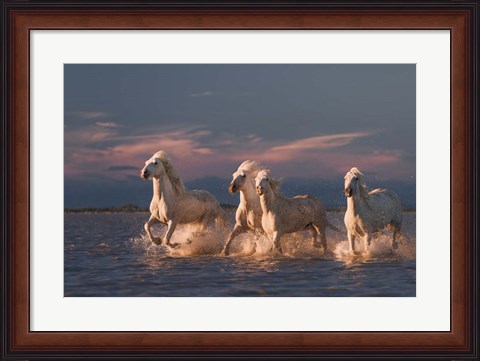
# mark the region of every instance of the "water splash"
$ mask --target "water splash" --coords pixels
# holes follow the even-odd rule
[[[398,248],[393,250],[391,246],[391,231],[385,231],[372,239],[372,243],[368,252],[364,252],[363,240],[356,240],[356,247],[357,253],[352,254],[349,249],[346,233],[336,233],[328,228],[327,233],[327,252],[322,248],[317,248],[312,245],[309,231],[303,231],[283,236],[281,241],[284,255],[280,257],[273,249],[273,242],[264,234],[248,231],[237,236],[232,243],[230,249],[230,257],[246,257],[258,259],[286,257],[291,258],[314,258],[341,261],[347,264],[366,262],[401,262],[415,260],[416,256],[415,235],[398,236]],[[179,248],[173,248],[163,245],[156,245],[151,242],[143,231],[141,235],[130,239],[132,247],[144,253],[158,257],[183,257],[206,256],[220,256],[224,245],[233,226],[232,220],[228,228],[217,230],[214,226],[201,233],[195,226],[179,225],[172,236],[171,242],[179,244]],[[344,231],[343,214],[339,212],[331,212],[329,215],[332,223]],[[157,237],[163,238],[166,232],[166,226],[153,231]],[[414,223],[408,225],[414,233]]]
[[[415,260],[416,254],[415,237],[401,235],[397,238],[398,242],[398,249],[393,249],[391,245],[391,235],[387,232],[379,235],[373,238],[369,249],[366,253],[363,240],[356,240],[356,252],[352,253],[349,248],[348,241],[344,240],[336,244],[335,251],[334,249],[335,258],[348,264],[363,262],[402,262]]]
[[[145,234],[132,238],[131,243],[133,247],[151,254],[157,254],[158,256],[181,257],[187,257],[207,255],[220,256],[229,234],[229,230],[208,229],[203,232],[199,232],[195,227],[183,226],[178,226],[170,241],[179,245],[176,249],[163,245],[157,245],[152,243]],[[334,259],[334,255],[333,251],[337,242],[334,238],[327,240],[328,248],[327,253],[321,248],[313,247],[309,231],[295,233],[282,236],[282,248],[284,253],[283,257],[298,258],[321,258]],[[236,237],[232,243],[230,249],[230,257],[252,257],[256,258],[275,257],[280,257],[273,248],[273,243],[265,234],[249,232],[245,232]],[[157,236],[163,238],[167,229],[163,228]]]
[[[199,231],[197,227],[185,225],[182,225],[177,227],[170,241],[179,246],[175,248],[164,245],[157,245],[151,242],[146,234],[135,237],[131,240],[132,245],[137,248],[142,248],[149,253],[154,253],[165,256],[176,257],[184,257],[206,255],[215,255],[220,254],[227,235],[226,231],[221,231],[213,228],[203,231]],[[164,238],[166,231],[166,227],[162,227],[161,231],[157,235],[160,239]]]

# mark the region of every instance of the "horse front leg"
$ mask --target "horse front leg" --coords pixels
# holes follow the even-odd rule
[[[371,234],[370,232],[368,233],[364,236],[364,242],[365,252],[368,252],[371,244]]]
[[[172,220],[169,220],[167,223],[168,228],[165,237],[165,241],[166,245],[170,247],[175,248],[179,246],[179,244],[175,243],[170,243],[170,240],[176,227],[177,223]]]
[[[280,239],[281,238],[281,234],[278,234],[280,233],[276,231],[274,232],[273,233],[273,240],[274,248],[279,254],[283,255],[283,252]]]
[[[222,256],[227,256],[230,254],[229,251],[230,246],[234,238],[241,233],[245,231],[244,226],[243,228],[240,224],[236,224],[233,230],[230,234],[228,239],[222,251]]]
[[[157,221],[157,219],[152,215],[151,215],[148,221],[145,223],[144,228],[148,236],[150,241],[155,244],[160,245],[162,244],[161,239],[157,237],[153,237],[152,233],[151,232],[151,225]]]
[[[349,245],[350,252],[355,252],[355,237],[351,231],[349,230],[347,230],[348,241]]]

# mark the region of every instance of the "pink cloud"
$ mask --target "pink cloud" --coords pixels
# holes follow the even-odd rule
[[[100,173],[111,167],[127,165],[142,167],[145,160],[158,150],[165,149],[175,159],[191,158],[197,162],[199,157],[210,156],[213,152],[198,140],[212,133],[206,130],[194,130],[187,128],[142,135],[126,136],[118,136],[114,130],[108,129],[100,131],[89,128],[84,130],[67,133],[65,137],[69,156],[65,163],[65,174],[69,176],[79,175],[87,171]],[[117,142],[121,141],[120,145],[114,145],[106,149],[88,148],[84,146],[101,142]],[[114,176],[137,174],[132,170],[126,169],[125,171],[117,172]]]
[[[65,145],[68,147],[84,147],[107,139],[111,139],[117,135],[117,130],[108,128],[99,128],[94,125],[92,125],[84,128],[72,131],[65,131]]]
[[[96,125],[102,127],[113,128],[122,127],[122,126],[114,122],[96,122]]]
[[[81,119],[88,120],[93,119],[104,118],[110,115],[106,112],[92,111],[79,111],[77,112],[68,112],[67,114],[74,116]]]
[[[214,154],[213,150],[208,148],[195,148],[197,149],[193,149],[193,152],[198,154],[209,155],[210,155]]]
[[[305,150],[310,149],[330,149],[344,146],[349,144],[356,139],[361,137],[365,137],[370,135],[370,133],[362,132],[358,132],[354,133],[348,133],[311,137],[302,139],[287,143],[283,145],[272,147],[269,151],[276,152],[290,152],[294,153]]]
[[[284,161],[290,159],[294,159],[305,155],[306,152],[312,150],[328,150],[345,146],[352,143],[356,139],[369,136],[371,133],[363,132],[356,132],[354,133],[347,133],[321,136],[311,137],[298,140],[284,144],[272,147],[268,150],[266,155],[262,158],[266,160],[274,162]]]
[[[400,150],[378,150],[358,149],[354,152],[346,147],[361,138],[367,137],[373,133],[363,132],[356,132],[310,137],[293,141],[285,142],[271,140],[267,142],[255,134],[239,137],[232,134],[221,134],[213,137],[211,130],[188,127],[184,128],[152,131],[148,134],[121,136],[116,133],[116,129],[105,128],[103,133],[93,129],[66,135],[66,144],[70,155],[65,164],[65,174],[70,175],[80,175],[85,172],[104,173],[107,168],[123,166],[136,167],[140,170],[146,160],[155,152],[162,149],[168,152],[181,177],[189,179],[211,176],[229,177],[242,161],[249,159],[258,160],[271,168],[277,176],[319,177],[330,178],[343,174],[354,165],[368,172],[387,172],[391,178],[408,170],[402,162],[402,155]],[[106,149],[85,148],[85,144],[101,142],[119,143]],[[137,171],[124,167],[125,169],[104,176],[117,177],[137,175]]]

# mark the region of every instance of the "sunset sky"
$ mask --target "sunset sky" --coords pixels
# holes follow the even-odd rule
[[[415,177],[415,97],[415,64],[327,65],[190,64],[180,65],[161,64],[112,65],[66,64],[65,69],[65,193],[74,188],[69,182],[87,184],[93,199],[111,184],[131,184],[148,189],[138,176],[145,160],[161,148],[168,152],[181,177],[188,181],[208,177],[229,178],[243,160],[252,159],[264,162],[278,177],[340,179],[354,165],[371,177],[381,181],[411,182]],[[66,194],[66,205],[72,195]],[[107,196],[103,204],[110,206]]]

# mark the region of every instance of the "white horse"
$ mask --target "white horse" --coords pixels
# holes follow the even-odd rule
[[[142,179],[153,179],[153,197],[150,206],[151,215],[144,227],[150,240],[157,245],[163,242],[157,238],[152,236],[151,229],[151,225],[157,221],[167,225],[167,230],[164,240],[166,245],[172,247],[178,247],[177,243],[169,243],[175,229],[178,224],[196,224],[200,226],[202,231],[213,221],[221,222],[225,225],[226,218],[225,213],[215,198],[209,192],[201,190],[186,191],[170,160],[165,151],[157,151],[150,159],[145,162],[145,167],[141,170],[140,175]]]
[[[393,229],[392,248],[397,248],[396,235],[401,230],[402,216],[402,209],[399,197],[392,191],[385,189],[375,189],[369,192],[366,186],[363,174],[355,167],[346,173],[344,188],[347,199],[347,208],[344,219],[344,222],[347,229],[350,251],[355,252],[355,237],[364,238],[365,246],[367,252],[371,242],[372,235],[382,230],[388,226]]]
[[[273,240],[273,244],[276,250],[281,254],[283,253],[280,241],[282,235],[299,231],[305,229],[310,229],[312,236],[312,243],[314,247],[318,247],[322,246],[325,252],[327,252],[327,244],[325,232],[326,228],[329,227],[339,232],[341,232],[327,220],[325,210],[319,199],[308,195],[297,196],[292,198],[288,198],[282,195],[279,190],[280,186],[279,181],[272,178],[268,170],[262,170],[257,175],[255,182],[257,194],[260,196],[262,211],[262,227],[266,234]],[[317,242],[317,235],[320,235],[321,242]]]
[[[263,233],[262,224],[262,209],[260,204],[260,200],[255,190],[255,178],[257,174],[261,169],[259,163],[250,160],[246,160],[239,166],[237,170],[232,176],[232,180],[229,185],[229,192],[232,193],[240,192],[240,203],[237,209],[235,218],[236,222],[233,230],[230,234],[222,252],[223,255],[228,256],[230,246],[234,238],[243,232],[249,230],[258,231]]]

